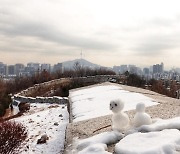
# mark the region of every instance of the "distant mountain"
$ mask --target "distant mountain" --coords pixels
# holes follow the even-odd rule
[[[90,62],[84,59],[74,59],[76,60],[68,61],[63,62],[63,67],[66,69],[73,69],[75,63],[78,62],[81,66],[86,67],[92,68],[93,69],[102,67],[101,66]]]

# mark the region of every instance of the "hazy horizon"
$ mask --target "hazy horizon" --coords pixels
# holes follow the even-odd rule
[[[34,62],[55,64],[56,63],[80,58],[81,51],[83,51],[83,58],[93,63],[108,67],[125,64],[133,64],[139,67],[145,67],[163,62],[165,64],[165,68],[180,67],[180,61],[178,60],[180,47],[180,8],[179,10],[180,1],[176,0],[172,1],[168,0],[149,1],[139,0],[134,1],[130,0],[123,1],[117,0],[110,1],[110,0],[75,0],[33,0],[29,1],[19,0],[0,0],[0,47],[1,61],[8,64]]]
[[[70,60],[54,63],[45,63],[47,62],[41,63],[36,61],[32,61],[24,63],[20,63],[20,62],[17,63],[7,64],[8,65],[23,64],[26,66],[28,63],[33,63],[46,64],[50,64],[52,66],[58,63],[62,63],[67,62],[74,61],[82,59],[94,64],[96,64],[103,67],[107,67],[97,63],[94,63],[84,58],[78,58],[76,59]],[[149,68],[154,65],[159,64],[161,64],[161,62],[159,63],[153,64],[145,66],[139,66],[135,64],[130,63],[132,64],[125,63],[127,64],[122,64],[118,65],[108,66],[109,68],[113,68],[114,66],[127,65],[127,66],[132,65],[136,65],[134,66],[138,67],[142,69],[145,68]],[[173,67],[169,68],[165,66],[165,71],[170,71],[168,70],[173,69],[176,67]],[[1,60],[0,62],[2,62]],[[3,63],[5,64],[7,63]],[[178,68],[177,66],[176,68]]]

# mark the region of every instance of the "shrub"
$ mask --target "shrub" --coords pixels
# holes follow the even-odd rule
[[[2,104],[0,102],[0,117],[4,115],[5,114],[6,110]]]
[[[133,74],[129,74],[127,78],[127,85],[132,86],[139,87],[143,87],[145,84],[145,80],[138,76],[139,75]]]
[[[18,152],[18,148],[21,144],[26,138],[27,136],[27,132],[25,128],[22,124],[8,121],[0,123],[0,153],[3,154],[17,154]]]

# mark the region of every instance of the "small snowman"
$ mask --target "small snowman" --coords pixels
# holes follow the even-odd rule
[[[135,127],[139,127],[143,125],[147,125],[152,124],[152,120],[149,114],[145,113],[145,104],[143,103],[138,103],[136,106],[136,113],[134,117],[134,121],[133,119],[134,125]]]
[[[124,102],[123,102],[119,99],[115,100],[110,101],[110,111],[111,109],[113,113],[112,118],[112,129],[118,131],[123,132],[128,128],[129,124],[129,118],[127,114],[122,111],[124,107]]]

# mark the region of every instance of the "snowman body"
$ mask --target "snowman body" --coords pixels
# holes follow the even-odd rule
[[[136,106],[136,113],[134,117],[134,121],[133,119],[134,125],[135,127],[139,127],[143,125],[148,125],[152,124],[152,120],[149,114],[145,113],[145,107],[144,103],[138,103]]]

